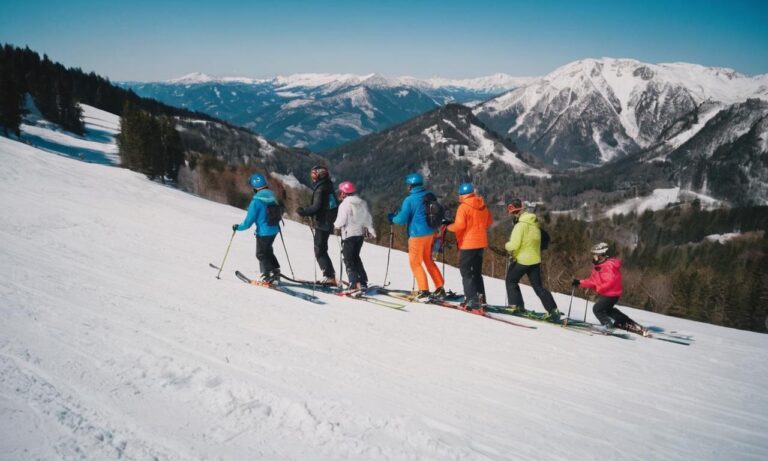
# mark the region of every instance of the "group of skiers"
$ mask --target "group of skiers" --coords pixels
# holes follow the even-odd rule
[[[424,300],[445,298],[444,279],[433,258],[433,247],[436,237],[446,231],[455,233],[459,251],[459,265],[463,284],[465,309],[482,311],[485,301],[485,290],[482,274],[484,249],[489,248],[488,231],[493,222],[493,217],[483,198],[476,193],[472,182],[463,182],[458,188],[459,204],[453,220],[448,220],[434,193],[425,188],[423,175],[413,172],[404,178],[408,194],[397,211],[387,215],[389,222],[395,225],[405,225],[407,229],[409,262],[418,290],[413,293],[414,299]],[[364,293],[368,285],[368,278],[360,254],[364,239],[376,237],[368,204],[358,196],[356,186],[348,180],[339,184],[337,197],[327,167],[318,164],[311,169],[312,199],[310,205],[296,209],[300,216],[312,219],[315,256],[324,278],[317,283],[337,286],[336,272],[328,252],[328,238],[336,231],[340,233],[342,254],[348,277],[350,294]],[[527,313],[519,284],[525,274],[546,311],[545,319],[558,323],[561,314],[552,295],[542,284],[541,273],[542,232],[535,214],[526,210],[521,199],[513,199],[507,207],[507,213],[516,221],[504,251],[511,258],[505,279],[509,308],[521,315]],[[262,274],[260,283],[277,284],[281,276],[280,267],[273,250],[273,243],[278,233],[282,210],[263,175],[255,174],[248,180],[255,193],[243,222],[232,226],[233,231],[243,231],[256,224],[257,256]],[[609,246],[603,242],[592,247],[593,267],[590,276],[582,280],[574,278],[572,286],[595,290],[599,296],[592,310],[602,325],[640,332],[643,328],[614,307],[622,293],[621,261],[609,255]],[[430,292],[428,277],[432,280],[434,290]]]

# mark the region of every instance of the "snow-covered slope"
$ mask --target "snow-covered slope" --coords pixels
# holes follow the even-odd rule
[[[229,226],[243,217],[243,211],[206,201],[157,184],[127,170],[75,161],[0,137],[0,317],[0,459],[330,459],[660,459],[766,459],[768,453],[767,336],[728,329],[626,309],[636,320],[694,334],[697,342],[687,347],[639,338],[633,341],[583,335],[544,325],[528,330],[433,306],[411,305],[403,312],[321,294],[327,305],[317,306],[234,280],[234,267],[255,274],[254,238],[246,232],[236,235],[221,281],[207,263],[219,263],[231,235]],[[288,221],[283,233],[297,277],[313,277],[312,244],[308,228]],[[362,253],[373,282],[382,281],[387,249],[366,244]],[[411,287],[406,255],[393,251],[390,272],[393,287]],[[504,298],[501,280],[485,279],[491,302],[502,303]],[[448,287],[460,288],[457,270],[447,268]],[[542,308],[529,289],[523,290],[530,308]],[[572,313],[580,318],[585,301],[576,299]],[[561,308],[568,308],[568,297],[555,295]],[[277,245],[277,256],[288,270],[281,246]]]
[[[549,162],[563,166],[582,164],[599,164],[666,140],[670,128],[681,118],[698,111],[703,104],[708,103],[700,117],[711,117],[712,102],[723,107],[753,98],[768,98],[768,75],[748,77],[726,68],[711,68],[688,63],[649,64],[629,59],[581,59],[558,68],[550,74],[484,103],[475,110],[478,117],[500,133],[509,133],[522,146]],[[696,123],[686,129],[699,130],[703,125]]]

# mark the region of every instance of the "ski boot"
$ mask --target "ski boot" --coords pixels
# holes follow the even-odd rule
[[[436,300],[443,300],[445,299],[447,295],[445,290],[444,287],[439,287],[431,294],[430,298]]]
[[[561,324],[561,314],[559,310],[558,309],[554,309],[550,311],[549,311],[542,316],[542,319],[549,322],[557,324]]]

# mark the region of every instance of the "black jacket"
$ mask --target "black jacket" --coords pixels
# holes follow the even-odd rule
[[[333,224],[336,218],[338,209],[338,201],[335,195],[332,182],[329,178],[323,178],[313,185],[313,191],[312,202],[310,206],[305,208],[299,208],[297,211],[300,216],[312,216],[314,223],[313,228],[331,233],[333,229]]]

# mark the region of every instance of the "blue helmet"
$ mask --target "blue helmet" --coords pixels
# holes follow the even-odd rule
[[[424,183],[424,179],[422,175],[418,173],[411,173],[406,176],[405,181],[406,185],[417,186],[421,185]]]
[[[468,194],[474,192],[474,189],[473,184],[469,182],[465,182],[465,183],[460,184],[458,188],[458,193],[459,195],[463,195]]]
[[[259,174],[254,174],[250,177],[249,182],[252,188],[257,189],[267,187],[267,181],[265,177],[263,175]]]

